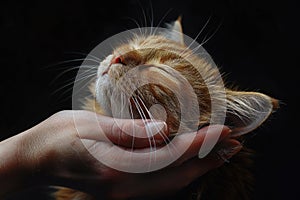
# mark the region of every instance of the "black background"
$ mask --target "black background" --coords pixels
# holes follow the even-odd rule
[[[183,28],[185,33],[194,39],[210,16],[210,22],[198,39],[200,43],[207,34],[209,36],[220,26],[216,33],[204,46],[221,70],[227,74],[227,81],[247,90],[257,90],[281,100],[281,108],[262,127],[255,131],[255,136],[248,140],[248,144],[258,151],[255,171],[257,180],[254,199],[297,199],[299,194],[298,183],[300,165],[296,162],[299,158],[299,147],[297,123],[298,97],[298,75],[296,70],[299,66],[297,61],[299,57],[298,29],[299,9],[293,1],[246,1],[236,0],[214,1],[174,1],[170,2],[162,1],[127,1],[74,1],[47,1],[25,2],[4,1],[0,3],[1,18],[0,41],[1,56],[0,63],[1,114],[0,135],[1,140],[27,129],[60,110],[71,109],[71,91],[72,85],[55,93],[58,88],[64,85],[66,80],[76,76],[76,70],[67,73],[52,83],[54,78],[69,67],[79,65],[80,61],[59,65],[61,61],[83,58],[79,53],[88,53],[99,43],[110,36],[130,28],[136,28],[135,24],[130,18],[137,20],[140,25],[144,26],[143,8],[145,11],[149,27],[152,7],[154,15],[154,25],[158,24],[165,14],[169,11],[163,22],[169,22],[176,19],[178,15],[183,15]]]

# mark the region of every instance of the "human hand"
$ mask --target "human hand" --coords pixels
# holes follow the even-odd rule
[[[55,114],[43,122],[19,135],[19,149],[22,149],[18,156],[18,161],[26,170],[32,174],[34,184],[40,182],[47,184],[59,185],[73,188],[88,192],[96,196],[99,195],[111,198],[124,198],[140,196],[157,195],[166,194],[180,189],[186,186],[195,179],[208,171],[221,165],[225,161],[216,158],[211,155],[199,160],[196,156],[207,132],[207,128],[203,128],[197,133],[183,134],[177,137],[177,148],[186,145],[189,140],[194,139],[187,151],[175,162],[168,167],[153,172],[136,174],[119,171],[106,166],[93,157],[83,144],[81,139],[86,139],[90,140],[90,148],[97,149],[93,152],[102,152],[110,149],[109,153],[113,159],[116,154],[120,154],[120,148],[117,149],[115,144],[128,148],[135,152],[149,152],[150,143],[144,125],[140,122],[141,126],[134,127],[131,120],[119,120],[116,127],[115,119],[98,115],[95,119],[95,113],[84,111],[64,111]],[[147,153],[144,153],[143,156],[131,157],[134,162],[120,163],[120,165],[133,165],[138,162],[147,164]],[[161,130],[161,134],[154,135],[154,140],[161,144],[162,136],[168,136],[167,128],[162,123]],[[131,137],[120,130],[126,130],[131,131],[136,128],[137,137],[133,145]],[[156,155],[159,160],[163,161],[168,156],[170,156],[169,152],[162,151]],[[230,132],[228,128],[224,127],[219,141],[225,140]],[[226,139],[227,148],[240,145],[236,140]],[[236,147],[236,151],[224,156],[229,158],[240,149]],[[111,140],[114,144],[108,141],[105,135]],[[76,117],[76,127],[74,121],[74,114]],[[100,133],[99,124],[103,130]],[[210,135],[214,134],[212,128]]]

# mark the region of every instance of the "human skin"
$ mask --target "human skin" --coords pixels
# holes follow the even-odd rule
[[[0,143],[0,197],[5,196],[26,188],[38,185],[58,185],[72,188],[87,192],[93,195],[115,199],[143,196],[158,196],[165,195],[184,188],[194,180],[208,171],[218,167],[224,163],[224,159],[218,159],[212,152],[200,160],[197,156],[206,134],[219,134],[217,130],[222,130],[219,140],[219,147],[234,150],[224,156],[227,160],[241,149],[240,142],[229,137],[230,131],[228,127],[216,125],[210,129],[204,128],[194,133],[184,134],[177,136],[178,149],[182,147],[193,141],[183,155],[173,163],[162,169],[147,173],[129,173],[116,170],[101,163],[91,155],[87,148],[93,148],[100,152],[110,149],[111,157],[120,153],[120,148],[125,150],[129,148],[135,152],[149,152],[149,140],[144,123],[138,120],[134,123],[128,119],[115,119],[86,111],[60,111],[32,128],[5,140]],[[168,129],[165,123],[156,121],[156,126],[160,127],[160,134],[156,134],[153,138],[158,149],[162,144],[162,135],[168,136]],[[127,164],[132,166],[136,162],[147,162],[147,160],[140,157],[127,158],[136,161]],[[156,156],[163,161],[169,154],[160,150]],[[133,145],[131,136],[126,134],[134,129],[136,133]],[[89,140],[88,146],[82,144],[82,139]]]

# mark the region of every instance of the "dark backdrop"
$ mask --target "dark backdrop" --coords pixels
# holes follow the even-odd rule
[[[69,67],[79,65],[80,61],[58,65],[62,61],[83,58],[79,53],[88,53],[99,43],[108,37],[121,31],[136,27],[135,23],[128,18],[136,19],[140,25],[144,25],[143,7],[148,18],[151,14],[151,6],[154,14],[154,25],[158,24],[168,10],[169,12],[163,21],[168,22],[176,19],[178,15],[182,14],[184,32],[191,37],[195,37],[201,29],[209,17],[211,17],[209,24],[199,38],[199,43],[207,35],[209,36],[218,28],[214,36],[204,45],[222,71],[227,73],[227,81],[245,89],[252,89],[261,91],[283,101],[280,110],[259,129],[255,132],[255,136],[248,140],[248,144],[258,151],[258,156],[255,169],[257,176],[255,199],[294,199],[299,192],[298,185],[299,175],[297,171],[300,165],[296,162],[299,156],[299,147],[297,123],[298,78],[296,71],[298,67],[299,49],[298,38],[299,14],[297,5],[290,1],[247,1],[235,0],[213,1],[192,1],[188,0],[167,2],[159,1],[127,1],[114,1],[96,2],[72,0],[74,1],[40,1],[34,2],[22,1],[18,2],[10,1],[1,1],[0,6],[1,13],[0,24],[0,46],[1,52],[0,67],[1,111],[0,136],[1,140],[18,133],[45,119],[55,112],[65,109],[71,109],[71,86],[55,91],[76,75],[76,70],[66,73],[60,78],[53,82],[54,78]],[[150,25],[150,21],[147,17],[147,24]]]

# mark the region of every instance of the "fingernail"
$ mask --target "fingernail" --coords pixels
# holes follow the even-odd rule
[[[165,122],[153,121],[149,121],[148,123],[147,121],[145,126],[147,133],[148,137],[152,137],[156,135],[158,134],[156,133],[162,132],[166,133],[167,129],[167,126]]]
[[[205,128],[204,129],[199,131],[200,133],[205,134],[205,140],[211,142],[207,142],[201,146],[198,156],[200,159],[203,158],[209,154],[217,142],[224,139],[231,131],[228,127],[219,125],[212,125],[212,126]],[[226,134],[222,133],[225,132]]]

